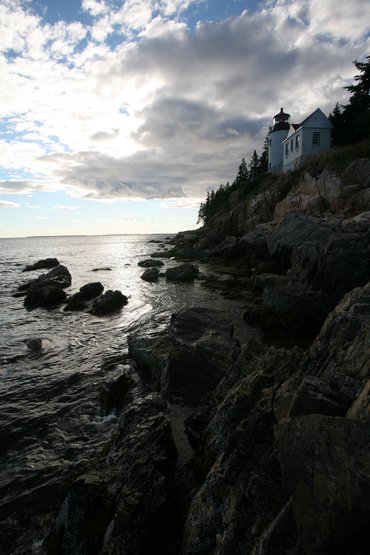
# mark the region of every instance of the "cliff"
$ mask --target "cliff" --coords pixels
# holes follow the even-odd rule
[[[173,242],[173,248],[154,256],[174,256],[217,263],[212,273],[202,277],[204,286],[218,289],[226,296],[239,299],[244,307],[244,329],[237,325],[233,313],[195,307],[174,314],[167,331],[129,337],[129,352],[136,365],[138,377],[127,374],[105,391],[105,402],[116,407],[119,419],[116,434],[91,470],[72,485],[55,525],[44,543],[47,553],[116,554],[217,554],[284,555],[365,554],[369,547],[370,483],[369,404],[370,372],[370,159],[364,158],[350,162],[340,171],[324,170],[277,178],[272,185],[252,196],[235,190],[221,211],[203,229],[179,234]]]

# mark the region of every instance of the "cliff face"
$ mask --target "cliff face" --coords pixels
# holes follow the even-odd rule
[[[228,275],[203,277],[203,284],[239,298],[245,309],[243,330],[232,313],[194,307],[174,315],[167,331],[129,337],[129,352],[139,371],[140,378],[124,377],[125,393],[118,408],[117,434],[90,472],[74,483],[52,531],[44,543],[49,553],[153,554],[282,555],[366,554],[369,546],[370,482],[369,433],[370,347],[370,160],[363,159],[353,163],[340,175],[325,171],[315,178],[307,174],[291,188],[285,176],[274,188],[244,202],[234,192],[225,211],[214,218],[206,228],[177,235],[172,250],[155,255],[216,260],[234,268]],[[116,394],[114,383],[107,397]]]

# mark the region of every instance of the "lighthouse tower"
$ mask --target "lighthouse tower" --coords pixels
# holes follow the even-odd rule
[[[280,171],[282,169],[283,161],[283,146],[282,141],[287,137],[290,127],[290,114],[284,112],[282,107],[280,112],[273,117],[273,124],[269,136],[269,171],[274,172]]]

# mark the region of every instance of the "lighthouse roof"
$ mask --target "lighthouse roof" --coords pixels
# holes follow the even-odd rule
[[[282,120],[286,120],[290,118],[290,114],[284,112],[283,108],[281,108],[279,113],[275,115],[273,119]]]

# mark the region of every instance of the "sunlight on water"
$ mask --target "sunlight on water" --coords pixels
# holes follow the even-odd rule
[[[0,348],[0,440],[2,447],[0,455],[0,516],[6,516],[9,506],[18,499],[48,491],[65,478],[83,471],[93,455],[107,439],[116,422],[115,415],[102,415],[99,393],[101,384],[119,375],[119,366],[104,367],[104,361],[127,354],[127,334],[137,332],[144,334],[167,326],[172,313],[192,304],[214,304],[216,298],[197,283],[173,284],[162,278],[156,284],[144,282],[140,277],[144,270],[137,263],[164,247],[147,241],[154,239],[163,241],[165,237],[147,236],[109,236],[103,237],[47,237],[19,239],[0,239],[0,268],[2,289],[0,297],[0,321],[1,325]],[[38,309],[28,312],[23,305],[23,299],[12,296],[19,284],[34,278],[48,270],[22,273],[23,267],[46,257],[55,257],[68,268],[72,276],[72,285],[66,292],[71,295],[87,282],[100,281],[105,289],[120,290],[130,301],[121,311],[101,319],[83,312],[63,312],[62,308],[50,310]],[[27,348],[28,340],[37,338],[42,339],[42,349],[36,353]],[[165,260],[165,268],[178,264],[174,261]]]

